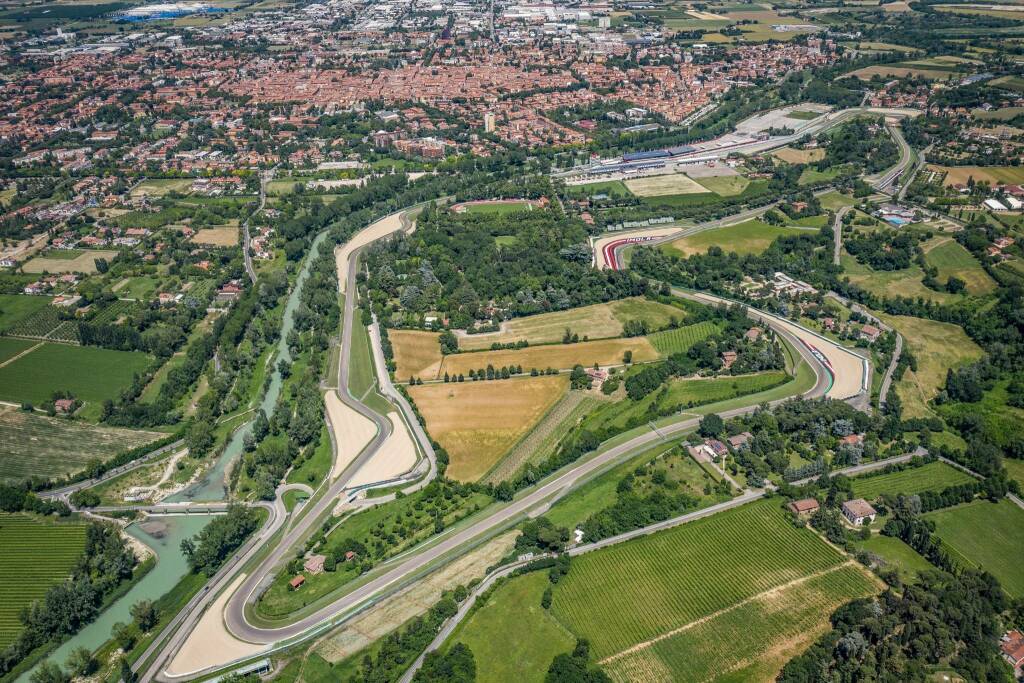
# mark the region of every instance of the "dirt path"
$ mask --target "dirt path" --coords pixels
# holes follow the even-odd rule
[[[44,342],[40,342],[33,346],[8,359],[0,364],[0,369],[28,354],[42,346]]]
[[[858,566],[852,559],[828,568],[809,574],[759,593],[672,630],[661,634],[654,638],[637,644],[599,661],[599,665],[606,665],[628,655],[647,649],[658,643],[681,633],[685,632],[750,603],[770,599],[786,590],[849,566]]]

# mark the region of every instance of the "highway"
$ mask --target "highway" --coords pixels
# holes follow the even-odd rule
[[[887,124],[886,129],[900,149],[900,159],[896,164],[871,183],[876,190],[890,194],[895,194],[892,190],[892,186],[902,175],[910,165],[913,157],[911,148],[904,138],[898,127]]]
[[[842,246],[842,220],[849,211],[851,207],[844,206],[837,211],[833,222],[834,242],[834,248],[833,261],[834,265],[840,265]]]

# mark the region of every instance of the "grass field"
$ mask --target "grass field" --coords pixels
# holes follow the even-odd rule
[[[869,80],[876,75],[888,78],[919,77],[929,80],[946,80],[956,75],[956,71],[946,69],[888,65],[876,65],[859,69],[848,74],[863,80]]]
[[[66,390],[84,402],[98,402],[115,397],[131,383],[135,374],[143,371],[152,361],[148,355],[138,352],[127,352],[90,347],[82,347],[48,343],[0,369],[0,399],[16,402],[41,403],[51,398],[55,391]]]
[[[927,513],[925,517],[935,522],[937,534],[956,559],[969,566],[980,566],[994,575],[1008,594],[1016,598],[1024,597],[1024,565],[1020,561],[1021,540],[1024,535],[1024,510],[1006,498],[996,503],[980,500],[950,508]]]
[[[510,681],[541,683],[551,662],[556,655],[573,650],[576,638],[541,606],[541,596],[550,583],[545,572],[533,572],[512,580],[499,587],[480,608],[469,617],[452,636],[451,643],[462,642],[472,650],[477,666],[477,682],[482,683],[506,683]]]
[[[450,460],[446,476],[461,481],[476,481],[491,469],[523,435],[529,431],[565,393],[569,383],[566,375],[487,381],[422,385],[408,388],[426,422],[427,431],[448,451]]]
[[[542,370],[548,368],[569,369],[578,364],[588,367],[596,363],[603,366],[621,364],[624,351],[632,350],[634,362],[654,360],[660,355],[646,337],[627,338],[607,339],[571,344],[556,344],[528,347],[523,349],[473,352],[445,356],[438,373],[440,377],[446,372],[452,375],[464,374],[468,378],[468,371],[485,369],[488,364],[498,369],[504,366],[521,365],[527,374],[533,367]]]
[[[977,182],[988,181],[993,187],[999,184],[1017,184],[1024,183],[1024,168],[1019,167],[977,166],[959,166],[955,167],[941,166],[929,166],[929,170],[935,170],[946,173],[944,185],[948,186],[956,184],[966,184],[971,177]]]
[[[784,147],[772,152],[772,156],[791,164],[804,164],[820,160],[825,157],[825,151],[823,148],[803,149],[796,149],[789,147]]]
[[[969,483],[975,480],[971,476],[945,463],[937,461],[922,466],[882,475],[852,478],[854,496],[873,501],[882,494],[899,494],[912,495],[927,491],[938,491],[951,486]]]
[[[522,201],[520,202],[493,202],[474,204],[468,204],[465,208],[465,213],[478,214],[502,215],[529,210],[531,205],[528,202]]]
[[[629,196],[632,194],[626,186],[621,180],[611,180],[575,185],[571,185],[567,187],[568,192],[575,196],[591,196],[599,194],[616,194],[620,196]]]
[[[823,209],[835,211],[843,207],[850,207],[854,205],[855,201],[851,196],[843,194],[833,190],[826,193],[819,197],[820,202]]]
[[[515,318],[503,323],[501,332],[461,336],[459,340],[460,350],[487,350],[495,343],[508,344],[522,339],[534,344],[557,342],[562,339],[566,328],[570,329],[581,338],[587,336],[592,339],[615,337],[622,334],[623,324],[629,320],[643,320],[652,330],[666,326],[672,318],[683,319],[686,311],[638,296],[615,301],[531,316]]]
[[[29,340],[5,337],[0,337],[0,364],[4,364],[38,344],[39,342],[33,340]]]
[[[877,296],[884,297],[901,296],[915,298],[920,297],[926,300],[944,304],[962,300],[962,296],[932,290],[923,284],[924,273],[916,263],[905,269],[893,271],[875,270],[866,265],[861,264],[844,250],[841,255],[841,263],[843,270],[843,276],[848,277],[850,281]]]
[[[669,355],[686,351],[698,342],[703,340],[719,331],[719,326],[710,321],[704,321],[695,324],[652,334],[647,337],[652,344],[662,355]]]
[[[36,600],[42,599],[48,589],[67,578],[85,547],[85,524],[73,522],[51,522],[27,515],[2,513],[0,517],[0,571],[0,648],[4,648],[16,639],[22,628],[19,618],[20,611]]]
[[[786,660],[803,649],[828,627],[827,615],[846,600],[876,592],[877,584],[861,569],[843,557],[808,530],[794,528],[774,501],[761,501],[576,558],[567,577],[556,586],[551,613],[574,633],[590,640],[594,655],[615,680],[703,680],[727,675],[731,681],[770,678]]]
[[[676,240],[661,247],[666,253],[685,257],[696,254],[703,254],[712,246],[717,246],[726,252],[735,252],[741,255],[761,253],[778,237],[786,235],[809,234],[809,231],[786,227],[776,227],[759,220],[751,220],[730,226],[707,230]]]
[[[161,197],[172,191],[183,193],[188,193],[194,180],[187,178],[182,178],[180,179],[147,179],[138,184],[131,192],[131,197],[137,197],[142,195],[146,195],[152,197]]]
[[[10,407],[2,407],[0,411],[0,481],[20,481],[34,475],[45,477],[61,476],[79,471],[92,459],[106,460],[119,452],[160,439],[164,434],[144,431],[92,426],[82,422],[50,417],[37,413],[29,413]]]
[[[922,245],[927,263],[939,270],[938,279],[940,283],[945,283],[949,277],[957,277],[965,282],[967,291],[974,295],[984,295],[996,289],[996,283],[981,266],[977,259],[954,239],[944,236],[937,236]]]
[[[439,342],[439,333],[420,331],[392,329],[388,331],[388,337],[391,342],[396,365],[395,376],[398,380],[404,381],[413,376],[428,378],[436,377],[442,358]]]
[[[905,418],[928,416],[930,411],[925,404],[936,396],[944,384],[947,370],[980,358],[984,353],[966,334],[960,326],[906,316],[893,316],[878,314],[881,320],[893,327],[902,334],[907,345],[918,360],[917,372],[908,371],[895,386],[903,402]]]
[[[700,194],[707,191],[704,186],[682,173],[643,177],[626,180],[625,184],[632,194],[641,197],[659,197],[673,195]]]
[[[48,306],[51,301],[51,297],[0,294],[0,331],[5,330],[17,322],[30,316],[35,312]]]
[[[750,183],[748,179],[740,175],[724,175],[722,176],[712,176],[704,178],[700,178],[698,182],[708,190],[724,197],[729,197],[738,195],[742,193]]]
[[[1018,459],[1006,458],[1003,462],[1006,469],[1010,477],[1016,481],[1024,488],[1024,460]]]
[[[1024,78],[1017,76],[1006,76],[992,80],[988,85],[996,86],[1019,93],[1024,93]]]
[[[90,250],[82,252],[72,259],[49,256],[37,256],[25,263],[21,269],[26,273],[64,273],[69,272],[96,273],[95,259],[106,259],[109,263],[119,252],[108,250]]]
[[[895,569],[904,583],[915,581],[917,573],[934,568],[929,562],[901,540],[897,538],[876,534],[866,541],[857,541],[854,546],[875,555],[887,566]]]
[[[193,235],[192,242],[199,244],[220,247],[228,247],[237,245],[239,242],[239,228],[235,226],[228,227],[208,228],[199,230]]]

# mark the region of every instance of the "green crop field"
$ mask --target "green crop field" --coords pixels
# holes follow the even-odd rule
[[[19,612],[34,601],[43,598],[47,590],[67,578],[85,546],[85,524],[71,522],[52,522],[21,514],[0,514],[0,572],[0,648],[4,648],[15,640],[21,629]]]
[[[49,297],[2,294],[0,298],[0,331],[4,331],[19,321],[29,316],[33,313],[49,306],[51,300]]]
[[[656,333],[649,336],[651,343],[661,354],[668,355],[689,350],[693,345],[719,331],[718,325],[710,321],[703,321],[696,324]]]
[[[53,477],[74,473],[84,468],[90,459],[106,460],[120,452],[151,442],[164,436],[163,433],[94,426],[81,421],[50,417],[39,413],[30,413],[5,406],[0,412],[0,482],[20,481],[32,476]]]
[[[927,513],[926,517],[936,523],[936,533],[955,559],[969,566],[980,566],[995,576],[1008,594],[1016,598],[1024,597],[1024,565],[1020,561],[1021,542],[1024,537],[1024,510],[1009,500],[1004,498],[997,503],[980,500],[963,505]]]
[[[827,615],[845,601],[877,591],[874,580],[808,530],[793,527],[775,501],[759,501],[672,529],[578,557],[567,576],[555,588],[551,613],[573,633],[589,639],[595,656],[617,680],[705,680],[720,674],[743,671],[734,680],[743,680],[756,671],[760,679],[807,646],[828,624]]]
[[[4,337],[0,337],[0,363],[5,363],[39,343],[40,342],[30,340]]]
[[[98,402],[115,398],[122,390],[130,385],[136,373],[141,373],[151,363],[151,356],[138,352],[127,352],[97,348],[46,343],[41,347],[0,369],[0,398],[10,401],[40,403],[50,399],[55,391],[66,390],[85,402]]]
[[[859,477],[852,479],[854,496],[872,500],[883,494],[900,494],[911,495],[927,491],[937,491],[948,487],[973,482],[973,477],[943,462],[933,462],[925,465],[887,474]]]

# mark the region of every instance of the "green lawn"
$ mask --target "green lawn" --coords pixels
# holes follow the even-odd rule
[[[1004,460],[1004,465],[1010,477],[1016,481],[1024,488],[1024,460],[1008,458]]]
[[[851,197],[833,190],[819,197],[822,208],[834,211],[846,206],[854,206],[855,200]]]
[[[928,263],[939,270],[938,279],[940,283],[945,283],[949,277],[957,277],[965,282],[967,291],[974,295],[984,295],[996,289],[996,283],[981,266],[977,259],[954,239],[944,236],[938,236],[923,245],[926,254],[925,258]]]
[[[856,541],[855,546],[859,549],[867,551],[877,556],[887,565],[896,569],[901,579],[905,583],[914,581],[918,573],[934,568],[929,562],[900,539],[876,534],[866,541]]]
[[[981,500],[929,513],[925,516],[936,523],[936,533],[951,552],[952,557],[964,564],[979,566],[996,576],[1007,593],[1014,598],[1024,597],[1024,565],[1021,561],[1021,550],[1024,539],[1024,510],[1009,500],[1004,498],[997,503]]]
[[[742,193],[750,183],[748,179],[740,175],[735,175],[731,176],[719,176],[695,179],[697,182],[708,190],[724,197],[729,197],[738,195]]]
[[[555,656],[572,650],[576,639],[541,606],[542,593],[551,585],[546,572],[533,572],[526,575],[514,578],[498,588],[456,631],[448,641],[452,644],[462,642],[473,652],[477,668],[477,682],[482,683],[506,683],[512,681],[520,683],[542,682],[548,667]]]
[[[805,234],[813,234],[813,232],[792,227],[777,227],[756,219],[729,226],[707,230],[675,240],[660,247],[666,253],[685,257],[696,254],[703,254],[712,246],[717,246],[726,252],[734,252],[741,255],[761,253],[777,238],[781,236]]]
[[[47,343],[40,348],[0,369],[0,398],[10,401],[40,403],[50,399],[55,391],[64,390],[69,391],[82,401],[95,402],[116,398],[120,392],[131,384],[134,375],[143,371],[153,360],[145,353]]]
[[[575,196],[592,196],[598,194],[602,194],[617,195],[623,197],[633,196],[632,194],[623,182],[619,180],[614,180],[610,181],[603,181],[578,185],[568,186],[567,189],[569,193]]]
[[[19,295],[0,294],[0,331],[6,330],[15,323],[26,318],[35,312],[48,306],[51,301],[51,297]]]
[[[374,368],[370,348],[369,336],[366,328],[357,321],[353,323],[352,340],[352,347],[350,355],[351,362],[349,378],[349,389],[354,396],[361,397],[375,384]],[[335,367],[329,370],[332,375],[338,371]]]
[[[67,578],[85,547],[85,524],[67,521],[55,522],[24,514],[0,514],[0,572],[0,648],[5,647],[15,640],[22,629],[18,614],[36,600],[42,599],[48,589]]]
[[[812,167],[808,166],[802,172],[798,181],[798,185],[807,185],[819,182],[832,180],[836,178],[843,169],[837,166],[830,167],[824,171],[819,171]]]
[[[975,478],[943,462],[936,461],[916,468],[910,468],[897,472],[872,476],[863,476],[852,479],[854,496],[872,500],[883,494],[898,495],[896,494],[912,495],[927,491],[938,491],[948,487],[972,482]]]
[[[470,204],[465,207],[466,213],[474,214],[495,215],[504,215],[529,210],[530,206],[527,202],[493,202],[495,203],[474,204]]]

